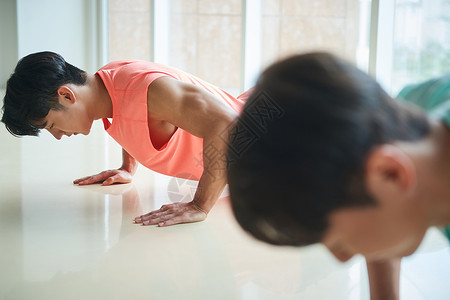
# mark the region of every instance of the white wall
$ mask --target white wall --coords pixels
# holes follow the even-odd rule
[[[18,57],[17,48],[17,23],[16,0],[2,0],[0,3],[0,38],[1,42],[0,51],[0,99],[3,99],[4,95],[4,89],[6,82],[13,70]],[[20,175],[16,170],[10,170],[10,162],[17,162],[20,158],[20,141],[12,137],[6,130],[4,126],[0,125],[0,165],[7,170],[4,172],[0,172],[0,190],[3,193],[7,193],[9,187],[4,183],[7,177],[16,177]]]
[[[0,3],[0,39],[1,43],[0,50],[0,89],[3,89],[5,87],[6,81],[14,69],[15,63],[18,57],[18,52],[17,48],[18,44],[17,39],[17,23],[16,0],[2,0]]]
[[[56,52],[62,55],[66,60],[75,65],[90,72],[94,71],[101,65],[96,65],[97,58],[91,55],[98,46],[92,43],[93,37],[98,32],[96,16],[97,5],[91,5],[97,1],[81,0],[66,0],[62,1],[58,0],[17,0],[18,48],[18,56],[21,57],[34,52],[48,50]]]

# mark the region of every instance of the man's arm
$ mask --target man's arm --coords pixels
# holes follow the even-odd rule
[[[178,81],[168,77],[163,77],[154,81],[150,86],[148,92],[148,101],[151,108],[149,112],[150,117],[157,120],[164,120],[198,137],[203,138],[203,164],[204,170],[199,182],[193,201],[186,203],[177,203],[165,205],[160,209],[136,218],[135,222],[147,225],[157,224],[161,227],[180,223],[193,222],[204,220],[223,190],[226,183],[226,165],[225,156],[227,144],[226,139],[232,123],[238,115],[231,108],[213,95],[196,86]],[[214,153],[210,154],[212,148]]]
[[[78,179],[73,182],[74,184],[83,185],[87,185],[95,183],[102,182],[102,185],[110,185],[116,183],[128,183],[132,181],[132,177],[135,173],[137,168],[137,163],[135,159],[122,148],[122,158],[123,162],[121,168],[114,170],[107,170],[95,175],[85,177]]]
[[[367,266],[369,279],[370,291],[370,300],[399,300],[399,286],[400,272],[401,258],[392,259],[372,262],[367,262]]]

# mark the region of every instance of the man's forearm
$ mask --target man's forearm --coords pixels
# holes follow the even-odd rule
[[[127,152],[123,149],[122,150],[122,164],[121,169],[123,169],[127,171],[132,175],[134,175],[136,171],[138,165],[135,159]]]
[[[209,174],[203,173],[198,185],[193,201],[200,209],[207,213],[211,210],[217,200],[222,192],[227,182],[220,179],[214,178]]]
[[[203,145],[203,164],[204,170],[199,182],[197,190],[193,201],[203,210],[207,213],[209,212],[222,192],[226,184],[226,150],[227,144],[223,135],[226,131],[228,127],[222,126],[215,131],[216,133],[204,138]]]

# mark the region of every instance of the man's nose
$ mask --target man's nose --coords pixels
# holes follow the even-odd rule
[[[351,252],[340,250],[330,250],[331,252],[335,257],[337,259],[341,262],[345,262],[351,259],[355,254]]]
[[[52,130],[48,129],[47,130],[58,140],[60,140],[62,138],[63,134],[63,132],[59,130],[51,129]]]

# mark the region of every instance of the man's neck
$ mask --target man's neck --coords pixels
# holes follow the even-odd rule
[[[440,121],[432,121],[431,138],[434,149],[431,159],[431,178],[426,179],[435,182],[430,184],[432,192],[430,196],[430,200],[433,207],[433,225],[442,226],[450,224],[450,130],[447,125]]]
[[[112,102],[109,94],[100,76],[96,75],[91,75],[89,74],[87,78],[87,86],[89,94],[88,100],[89,102],[89,111],[91,116],[93,120],[104,118],[108,118],[112,117],[113,113]]]

